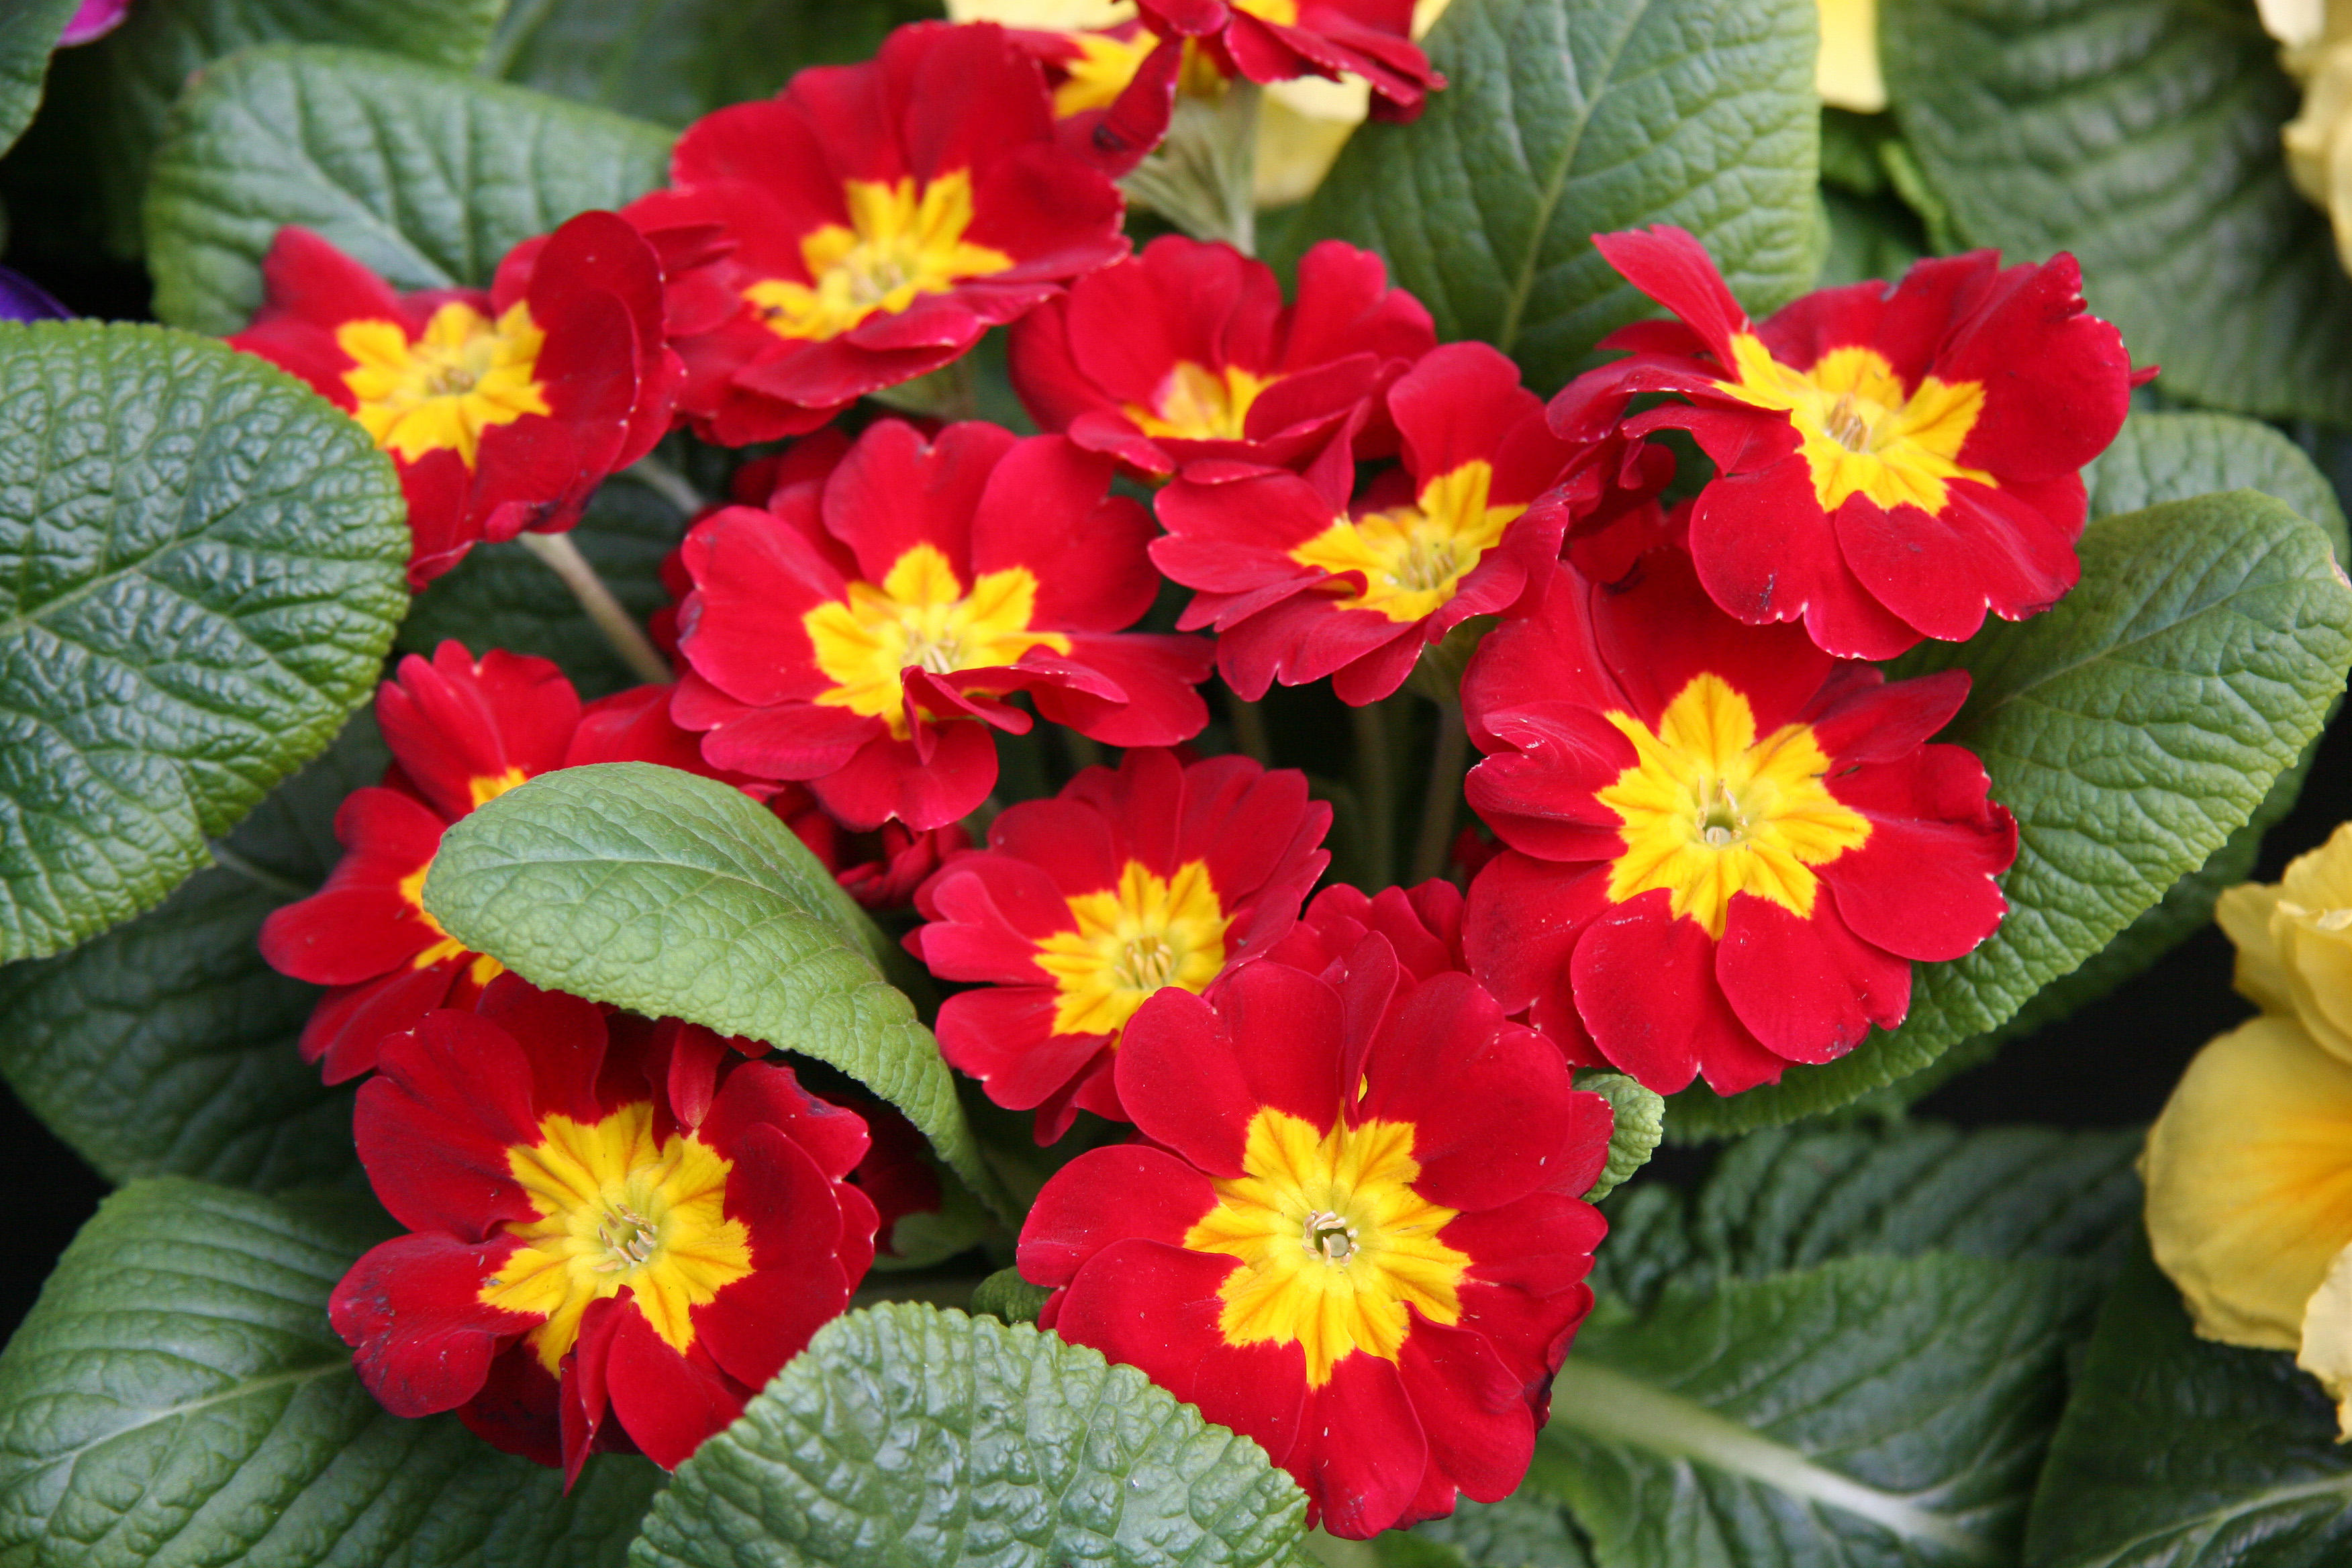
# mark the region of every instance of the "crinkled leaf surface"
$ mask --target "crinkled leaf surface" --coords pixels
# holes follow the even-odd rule
[[[1954,1044],[2002,1025],[2046,984],[2089,959],[2245,826],[2319,729],[2352,661],[2352,599],[2321,530],[2274,499],[2243,490],[2160,505],[2091,523],[2081,539],[2082,584],[2050,612],[2020,623],[1994,622],[1967,645],[1926,644],[1898,667],[1905,675],[1958,666],[1975,677],[1969,703],[1941,738],[1969,746],[1987,765],[1993,798],[2016,814],[2021,833],[2018,860],[2001,882],[2011,908],[1996,934],[1958,962],[1916,966],[1910,1016],[1895,1032],[1874,1031],[1849,1056],[1821,1067],[1792,1066],[1780,1083],[1726,1099],[1697,1086],[1673,1098],[1668,1127],[1676,1137],[1703,1137],[1811,1115],[1928,1066]]]
[[[1333,237],[1381,252],[1396,279],[1430,307],[1441,339],[1481,338],[1512,354],[1538,392],[1563,384],[1602,335],[1654,309],[1590,245],[1592,233],[1655,223],[1679,224],[1701,237],[1750,310],[1769,310],[1811,286],[1822,258],[1822,222],[1815,191],[1820,130],[1813,71],[1819,26],[1811,0],[1454,0],[1425,44],[1452,83],[1412,125],[1369,124],[1359,130],[1289,235],[1292,248]]]
[[[558,578],[520,543],[478,544],[454,570],[437,579],[417,597],[397,637],[398,649],[428,655],[445,638],[457,638],[478,656],[493,647],[547,658],[560,665],[584,696],[592,699],[639,683]],[[669,600],[658,576],[662,561],[682,536],[686,517],[676,507],[625,473],[601,486],[569,537],[639,623]]]
[[[1372,1542],[1380,1568],[1592,1568],[1590,1550],[1565,1508],[1540,1487],[1527,1487],[1492,1505],[1482,1505],[1464,1499],[1451,1515],[1416,1526],[1407,1532],[1386,1532]]]
[[[448,69],[345,48],[273,47],[247,52],[205,71],[176,110],[157,162],[145,218],[159,318],[219,334],[242,329],[262,297],[260,264],[282,225],[314,228],[402,289],[487,285],[506,251],[584,209],[619,207],[665,179],[670,132],[657,126]]]
[[[339,854],[331,825],[344,795],[381,778],[386,758],[371,720],[362,715],[327,752],[276,791],[213,851],[219,864],[198,872],[156,909],[60,956],[0,966],[0,1077],[48,1128],[110,1181],[170,1173],[268,1190],[335,1179],[354,1170],[350,1090],[326,1089],[296,1044],[320,990],[271,971],[257,947],[260,925],[270,912],[320,882]]]
[[[641,1458],[595,1458],[567,1499],[559,1472],[491,1451],[447,1415],[416,1422],[389,1415],[363,1388],[326,1317],[329,1291],[362,1248],[389,1232],[372,1202],[341,1195],[262,1196],[175,1178],[133,1184],[108,1199],[68,1250],[37,1305],[0,1356],[0,1560],[46,1568],[184,1568],[235,1563],[256,1568],[573,1568],[619,1564],[660,1473]]]
[[[1594,1203],[1622,1184],[1648,1162],[1664,1135],[1664,1101],[1662,1097],[1624,1074],[1608,1072],[1579,1074],[1578,1088],[1602,1095],[1609,1102],[1613,1120],[1608,1161],[1594,1185],[1584,1196]]]
[[[135,0],[122,24],[105,39],[63,56],[57,65],[58,100],[88,136],[97,200],[111,248],[135,255],[140,242],[140,204],[170,111],[194,75],[234,50],[277,42],[350,46],[467,70],[479,61],[504,0]]]
[[[1574,1347],[1527,1489],[1566,1503],[1599,1568],[1780,1568],[2013,1561],[2030,1489],[2062,1402],[2063,1361],[2137,1216],[2133,1135],[2011,1128],[1968,1133],[1924,1123],[1818,1133],[1761,1132],[1733,1145],[1695,1198],[1655,1183],[1636,1183],[1607,1205],[1612,1229],[1592,1277],[1602,1300]]]
[[[674,1016],[817,1058],[847,1072],[904,1111],[961,1177],[985,1199],[1002,1194],[980,1156],[935,1041],[903,993],[883,977],[897,952],[787,826],[740,792],[716,782],[643,763],[613,763],[546,773],[491,801],[449,828],[424,888],[424,905],[452,935],[538,984],[656,1016]]]
[[[651,1512],[631,1561],[635,1568],[727,1568],[755,1563],[779,1568],[1073,1568],[1095,1564],[1148,1568],[1286,1563],[1303,1530],[1305,1496],[1250,1440],[1205,1420],[1134,1370],[1036,1330],[910,1302],[860,1310],[824,1327],[735,1424],[689,1458]]]
[[[722,105],[771,95],[803,66],[867,59],[895,25],[940,15],[940,5],[920,0],[532,0],[510,6],[499,29],[485,69],[527,85],[677,126]]]
[[[44,957],[152,908],[207,859],[206,839],[226,831],[277,782],[323,748],[367,695],[404,605],[405,514],[392,467],[354,422],[273,367],[210,342],[155,328],[74,322],[0,327],[0,958]]]
[[[18,0],[0,15],[0,152],[5,152],[23,132],[40,102],[50,58],[66,26],[77,10],[80,0]]]
[[[2120,325],[2137,362],[2163,365],[2163,385],[2202,403],[2259,416],[2352,420],[2352,362],[2339,349],[2352,331],[2352,285],[2338,265],[2326,216],[2291,186],[2278,136],[2299,98],[2252,6],[2204,0],[1884,0],[1880,37],[1888,86],[1909,145],[1965,244],[1995,247],[2030,261],[2066,249],[2082,260],[2091,308]]]
[[[2352,1559],[2352,1449],[2336,1444],[2334,1410],[2313,1379],[2296,1370],[2290,1353],[2223,1346],[2196,1338],[2178,1293],[2142,1248],[2102,1308],[2034,1500],[2024,1556],[2029,1568],[2327,1568]]]

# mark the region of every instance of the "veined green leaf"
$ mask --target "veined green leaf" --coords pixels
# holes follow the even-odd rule
[[[2081,539],[2082,584],[2051,611],[2021,623],[1994,622],[1967,645],[1927,644],[1905,658],[1900,674],[1960,666],[1975,678],[1969,702],[1943,737],[1975,751],[1991,774],[1991,797],[2016,814],[2021,836],[2018,861],[2001,881],[2011,909],[1996,934],[1958,962],[1916,966],[1911,1015],[1895,1032],[1874,1031],[1849,1056],[1821,1067],[1792,1066],[1780,1083],[1726,1099],[1697,1086],[1673,1098],[1668,1127],[1676,1137],[1706,1137],[1815,1114],[1927,1067],[1955,1044],[2001,1026],[2044,986],[2093,956],[2242,828],[2318,731],[2352,664],[2352,596],[2321,530],[2272,498],[2243,490],[2160,505],[2092,523]]]
[[[2336,1442],[2336,1419],[2329,1402],[2285,1352],[2228,1347],[2197,1339],[2177,1291],[2142,1248],[2106,1300],[2073,1387],[2032,1509],[2023,1558],[2029,1568],[2329,1568],[2352,1557],[2352,1451]]]
[[[1333,237],[1381,252],[1395,279],[1430,307],[1441,339],[1482,338],[1515,356],[1533,386],[1547,393],[1568,380],[1603,334],[1654,310],[1590,245],[1592,233],[1655,223],[1679,224],[1705,241],[1735,291],[1752,311],[1767,311],[1812,286],[1824,243],[1815,181],[1821,125],[1812,73],[1819,27],[1812,0],[1454,0],[1425,42],[1450,82],[1413,124],[1362,126],[1287,236],[1292,251]]]
[[[871,58],[892,26],[941,15],[937,0],[518,0],[502,19],[485,70],[530,86],[677,126],[723,105],[773,94],[799,68],[814,64],[852,62]]]
[[[320,990],[271,971],[257,947],[259,926],[271,911],[318,885],[339,856],[331,819],[348,792],[379,780],[386,759],[371,719],[356,718],[329,752],[274,793],[213,851],[218,864],[196,873],[158,908],[64,954],[0,967],[0,1012],[10,1023],[0,1037],[0,1077],[48,1128],[110,1181],[173,1173],[266,1191],[342,1177],[355,1169],[349,1089],[328,1089],[295,1047]]]
[[[0,16],[0,152],[5,152],[21,134],[40,103],[49,62],[64,29],[76,12],[79,0],[20,0]]]
[[[325,746],[368,693],[406,600],[404,506],[390,463],[353,421],[275,368],[212,342],[156,328],[75,322],[0,326],[0,412],[11,435],[0,452],[0,958],[47,956],[152,907],[208,858],[206,839],[226,832],[276,783]]]
[[[310,226],[401,289],[488,285],[497,264],[511,247],[585,209],[620,207],[664,180],[671,133],[662,128],[457,71],[357,50],[282,46],[250,50],[205,70],[175,111],[157,161],[145,218],[160,319],[218,334],[244,328],[262,297],[261,263],[281,226]]]
[[[1880,41],[1891,96],[1908,145],[1966,245],[1997,247],[2021,261],[2070,250],[2082,261],[2091,309],[2116,321],[2137,361],[2163,365],[2163,385],[2202,403],[2253,415],[2352,421],[2352,363],[2337,347],[2352,333],[2352,288],[2337,261],[2326,216],[2291,186],[2278,136],[2298,97],[2252,5],[2200,0],[1885,0]]]
[[[841,1068],[901,1110],[978,1195],[1000,1203],[1003,1191],[982,1161],[935,1041],[885,971],[904,960],[774,813],[718,782],[638,762],[564,769],[520,785],[458,821],[446,835],[422,893],[426,910],[467,947],[494,956],[531,982],[656,1016],[673,1016],[817,1058]]]
[[[783,1568],[1058,1568],[1069,1563],[1219,1567],[1286,1563],[1303,1532],[1305,1496],[1248,1438],[1209,1423],[1135,1370],[1035,1330],[923,1305],[899,1302],[853,1313],[824,1327],[731,1426],[695,1452],[652,1510],[631,1561],[635,1568],[726,1568],[754,1562]]]
[[[492,1452],[449,1415],[415,1422],[390,1415],[363,1389],[326,1315],[331,1287],[387,1224],[368,1200],[341,1195],[267,1197],[170,1178],[134,1184],[109,1198],[68,1250],[35,1308],[0,1356],[0,1561],[51,1568],[184,1568],[232,1563],[277,1568],[618,1568],[660,1473],[644,1459],[598,1457],[567,1497],[560,1472]]]
[[[389,68],[404,58],[468,70],[480,59],[504,0],[136,0],[121,25],[102,41],[65,54],[56,65],[58,107],[81,128],[109,247],[125,257],[139,252],[141,201],[170,111],[192,78],[234,50],[277,42],[352,46],[376,52]]]

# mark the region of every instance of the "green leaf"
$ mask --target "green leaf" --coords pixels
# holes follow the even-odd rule
[[[1612,1131],[1608,1159],[1601,1176],[1585,1198],[1595,1203],[1627,1180],[1649,1160],[1664,1135],[1664,1100],[1626,1075],[1612,1072],[1590,1072],[1578,1074],[1577,1088],[1600,1094],[1609,1101],[1612,1114]]]
[[[1975,678],[1969,702],[1942,738],[1974,750],[1991,774],[1991,796],[2018,816],[2019,860],[2001,881],[2011,910],[1996,934],[1954,963],[1915,966],[1911,1015],[1895,1032],[1874,1031],[1847,1057],[1822,1066],[1792,1066],[1780,1083],[1726,1099],[1697,1086],[1674,1097],[1668,1126],[1676,1137],[1706,1137],[1815,1114],[1928,1066],[1954,1044],[2002,1025],[2043,986],[2084,963],[2210,858],[2246,822],[2318,731],[2352,664],[2352,597],[2320,529],[2269,497],[2240,491],[2161,505],[2091,523],[2080,542],[2083,584],[2050,612],[2020,623],[1994,622],[1967,645],[1925,644],[1898,667],[1903,675],[1958,665]]]
[[[331,823],[349,791],[379,780],[386,759],[372,721],[361,717],[323,756],[277,791],[214,851],[220,865],[197,872],[158,908],[63,955],[0,967],[0,1012],[11,1024],[0,1039],[0,1077],[48,1128],[110,1181],[172,1173],[267,1190],[338,1179],[357,1168],[350,1129],[351,1090],[326,1089],[295,1047],[320,989],[279,975],[262,960],[256,942],[268,914],[320,882],[339,855]]]
[[[1008,1268],[988,1275],[972,1292],[971,1314],[994,1317],[1007,1323],[1034,1323],[1051,1291],[1043,1287],[1032,1285],[1014,1268]]]
[[[562,770],[523,784],[460,820],[446,835],[423,891],[425,906],[452,935],[538,984],[654,1016],[673,1016],[816,1058],[845,1071],[904,1112],[973,1192],[995,1204],[1003,1192],[981,1158],[935,1041],[884,973],[904,961],[798,838],[770,811],[730,786],[649,763],[620,763]]]
[[[1284,1563],[1303,1533],[1305,1495],[1250,1440],[1205,1420],[1133,1369],[1034,1330],[910,1302],[856,1311],[824,1327],[734,1423],[680,1466],[668,1490],[656,1501],[631,1561],[635,1568],[730,1568],[742,1563],[835,1568],[1060,1568],[1063,1563],[1244,1565]]]
[[[1452,1515],[1425,1522],[1406,1532],[1389,1532],[1374,1539],[1381,1568],[1591,1568],[1590,1551],[1567,1511],[1538,1487],[1528,1487],[1492,1505],[1461,1500]]]
[[[554,660],[590,700],[639,683],[555,574],[519,542],[476,545],[457,568],[436,580],[417,597],[397,637],[398,650],[428,655],[444,638],[457,638],[478,656],[494,647]],[[622,604],[640,622],[669,600],[658,576],[662,561],[682,536],[687,517],[661,496],[625,472],[599,488],[570,537]]]
[[[323,748],[368,693],[406,599],[404,506],[390,463],[354,422],[273,367],[213,342],[151,327],[72,323],[0,326],[0,959],[47,956],[152,907],[207,859],[206,838],[226,831],[277,782]]]
[[[1656,1183],[1635,1183],[1606,1205],[1612,1230],[1592,1276],[1601,1298],[1555,1389],[1554,1416],[1522,1495],[1566,1501],[1600,1568],[1769,1568],[2012,1561],[2033,1477],[2059,1413],[2064,1357],[2137,1224],[2137,1135],[2011,1128],[1969,1132],[1916,1123],[1807,1133],[1767,1131],[1733,1144],[1693,1197]]]
[[[2225,413],[2143,411],[2129,415],[2111,447],[2083,470],[2093,520],[2221,491],[2246,489],[2270,494],[2323,529],[2339,563],[2352,562],[2352,539],[2347,539],[2346,518],[2328,479],[2301,447],[2272,426]]]
[[[2240,1349],[2197,1339],[2173,1285],[2159,1272],[2143,1247],[2105,1301],[2079,1371],[2034,1501],[2026,1542],[2027,1568],[2328,1568],[2352,1558],[2352,1450],[2336,1444],[2334,1410],[2316,1384],[2284,1352]]]
[[[275,46],[245,53],[205,71],[175,111],[157,162],[145,216],[159,318],[218,334],[244,328],[262,297],[260,266],[280,226],[310,226],[402,289],[488,285],[499,261],[518,242],[549,231],[580,210],[619,207],[664,181],[671,133],[656,126],[453,71],[355,50]]]
[[[723,105],[773,94],[795,71],[809,65],[858,61],[872,56],[892,26],[940,14],[940,5],[920,0],[517,0],[501,23],[485,70],[530,86],[677,126]]]
[[[2352,363],[2338,347],[2352,332],[2352,286],[2337,262],[2326,216],[2291,187],[2278,134],[2298,98],[2252,6],[2201,0],[1887,0],[1881,9],[1881,47],[1888,84],[1908,144],[1963,240],[2034,261],[2065,249],[2082,260],[2091,308],[2120,325],[2137,362],[2162,363],[2166,388],[2202,403],[2259,416],[2352,420]]]
[[[0,17],[0,152],[4,152],[20,136],[40,103],[50,58],[65,27],[77,10],[79,0],[16,0]]]
[[[58,106],[82,128],[109,248],[135,257],[140,242],[140,204],[168,117],[192,77],[235,50],[276,42],[351,46],[466,70],[478,63],[504,0],[135,0],[122,25],[98,44],[68,52],[57,65]]]
[[[1828,226],[1828,246],[1816,287],[1827,288],[1870,280],[1895,280],[1925,253],[1925,241],[1917,221],[1891,194],[1864,198],[1826,186],[1822,193]]]
[[[389,1415],[365,1391],[326,1318],[329,1291],[362,1248],[386,1233],[382,1216],[363,1199],[317,1194],[272,1198],[171,1178],[134,1184],[110,1198],[74,1241],[0,1360],[0,1560],[46,1568],[166,1568],[235,1562],[277,1568],[569,1568],[619,1564],[660,1473],[641,1458],[595,1458],[567,1498],[558,1472],[490,1451],[448,1415],[414,1422]]]
[[[1852,1563],[1982,1563],[2008,1558],[2021,1531],[2032,1484],[2060,1407],[2066,1343],[2096,1299],[2093,1279],[2080,1265],[1927,1255],[1911,1258],[1849,1257],[1795,1274],[1727,1281],[1708,1293],[1670,1288],[1655,1310],[1636,1323],[1589,1322],[1555,1386],[1553,1419],[1540,1439],[1533,1483],[1566,1499],[1602,1568],[1796,1568]]]
[[[1412,126],[1372,123],[1360,128],[1286,238],[1293,254],[1331,237],[1381,252],[1396,279],[1430,307],[1441,339],[1482,338],[1515,356],[1533,386],[1547,393],[1568,380],[1605,333],[1654,310],[1590,245],[1591,234],[1653,223],[1680,224],[1706,243],[1741,300],[1760,313],[1809,289],[1821,266],[1823,239],[1815,184],[1821,120],[1812,79],[1819,26],[1811,0],[1454,0],[1426,41],[1432,58],[1452,81]]]

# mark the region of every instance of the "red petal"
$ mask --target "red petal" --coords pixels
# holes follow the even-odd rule
[[[1873,1022],[1892,1028],[1908,1009],[1910,973],[1908,963],[1853,937],[1829,900],[1817,897],[1812,919],[1801,919],[1776,904],[1751,894],[1736,894],[1731,900],[1724,936],[1717,946],[1716,973],[1724,995],[1741,1022],[1769,1051],[1791,1060],[1818,1063],[1843,1055],[1860,1042]]]
[[[1082,1267],[1104,1248],[1122,1240],[1140,1238],[1179,1247],[1189,1230],[1217,1205],[1209,1178],[1162,1150],[1132,1144],[1088,1151],[1057,1171],[1038,1194],[1021,1230],[1016,1258],[1024,1279],[1054,1289],[1069,1284]]]

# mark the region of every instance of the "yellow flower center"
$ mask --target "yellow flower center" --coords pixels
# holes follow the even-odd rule
[[[1292,560],[1332,573],[1362,572],[1367,587],[1361,594],[1335,601],[1341,608],[1371,608],[1402,624],[1418,621],[1451,600],[1460,581],[1501,538],[1508,524],[1526,510],[1524,505],[1494,506],[1487,503],[1493,470],[1485,461],[1473,461],[1426,481],[1412,506],[1339,521],[1289,552]]]
[[[1062,64],[1066,78],[1054,90],[1054,113],[1060,119],[1092,110],[1108,108],[1128,86],[1160,40],[1147,30],[1139,32],[1129,41],[1107,33],[1083,32],[1070,35],[1080,54]]]
[[[1077,930],[1055,933],[1037,943],[1036,964],[1055,978],[1058,998],[1054,1030],[1059,1034],[1117,1034],[1150,995],[1171,984],[1199,994],[1223,971],[1225,956],[1224,936],[1232,918],[1223,910],[1204,862],[1189,861],[1165,880],[1137,861],[1129,860],[1114,889],[1076,896],[1067,902]]]
[[[1221,1287],[1220,1332],[1228,1344],[1299,1343],[1311,1387],[1327,1384],[1335,1363],[1357,1351],[1394,1362],[1410,1330],[1409,1305],[1436,1323],[1451,1325],[1460,1318],[1459,1290],[1472,1259],[1439,1238],[1457,1211],[1431,1203],[1414,1191],[1413,1123],[1374,1121],[1322,1132],[1302,1119],[1267,1107],[1255,1113],[1246,1132],[1244,1177],[1214,1181],[1217,1205],[1191,1227],[1181,1244],[1191,1250],[1228,1255],[1244,1263]]]
[[[483,431],[529,416],[551,413],[534,372],[545,337],[520,301],[492,322],[467,303],[452,300],[437,309],[422,335],[411,342],[400,323],[383,320],[352,321],[337,328],[336,343],[355,363],[342,377],[357,404],[353,416],[380,447],[411,463],[436,450],[454,449],[469,470],[476,467]]]
[[[919,187],[910,175],[890,184],[852,180],[844,184],[852,226],[825,224],[802,239],[803,261],[814,286],[776,279],[755,281],[744,293],[772,331],[787,339],[822,341],[840,336],[877,312],[902,313],[922,294],[946,293],[964,279],[1001,272],[1015,265],[1012,258],[996,250],[966,243],[962,237],[974,218],[973,195],[970,172],[958,169]]]
[[[1148,437],[1196,440],[1239,440],[1245,437],[1246,415],[1255,399],[1280,377],[1261,377],[1234,365],[1218,372],[1191,361],[1178,362],[1158,390],[1152,407],[1129,404],[1122,411]]]
[[[1658,888],[1670,889],[1672,915],[1694,919],[1713,937],[1722,937],[1732,895],[1744,891],[1769,900],[1803,920],[1811,916],[1819,881],[1812,869],[1866,842],[1870,822],[1835,799],[1822,781],[1832,764],[1808,725],[1789,723],[1759,742],[1752,710],[1745,697],[1716,674],[1695,677],[1669,704],[1655,732],[1632,715],[1613,710],[1607,719],[1636,746],[1638,760],[1596,796],[1620,817],[1626,849],[1611,866],[1608,897],[1620,903]]]
[[[482,1287],[478,1299],[488,1305],[546,1319],[528,1338],[542,1365],[554,1373],[576,1339],[581,1317],[590,1303],[628,1288],[649,1325],[673,1348],[684,1352],[695,1341],[689,1310],[710,1302],[721,1289],[751,1273],[749,1228],[724,1215],[724,1196],[731,1163],[691,1134],[654,1140],[652,1105],[639,1100],[588,1125],[557,1114],[541,1121],[540,1142],[508,1148],[509,1171],[529,1195],[537,1216],[503,1226],[523,1244]]]
[[[433,863],[429,858],[418,870],[401,879],[396,888],[416,918],[441,939],[416,954],[411,961],[412,969],[420,970],[467,955],[471,951],[446,931],[422,904],[421,892]],[[476,953],[470,967],[472,984],[480,988],[505,971],[502,963],[488,955]]]
[[[1234,0],[1234,7],[1272,24],[1286,26],[1296,26],[1298,14],[1296,0]]]
[[[1872,349],[1852,346],[1832,350],[1806,373],[1780,364],[1754,334],[1740,334],[1733,341],[1738,381],[1717,384],[1752,405],[1786,412],[1799,432],[1821,506],[1831,510],[1859,492],[1885,510],[1907,503],[1932,513],[1940,511],[1948,499],[1948,480],[1958,479],[1994,484],[1990,473],[1960,466],[1956,460],[1985,405],[1981,383],[1947,384],[1930,375],[1907,395],[1887,360]]]
[[[1029,569],[1015,566],[981,575],[968,597],[950,563],[941,552],[929,543],[913,546],[894,563],[879,587],[861,581],[848,584],[846,601],[827,601],[806,613],[802,619],[820,670],[835,683],[814,700],[889,721],[894,736],[907,733],[900,671],[916,667],[944,676],[958,670],[1014,665],[1031,647],[1043,647],[1066,655],[1071,645],[1063,634],[1030,631],[1038,583]]]

